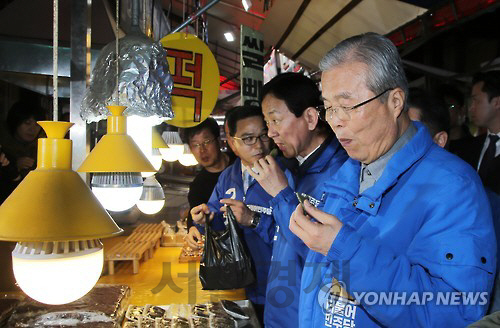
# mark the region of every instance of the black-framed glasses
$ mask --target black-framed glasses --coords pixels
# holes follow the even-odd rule
[[[334,112],[340,120],[350,120],[351,118],[350,113],[354,110],[378,98],[387,92],[395,88],[389,88],[369,99],[355,105],[347,107],[343,106],[334,106],[326,107],[323,105],[317,106],[316,109],[318,111],[320,119],[324,121],[332,121]]]
[[[190,144],[190,147],[194,149],[197,149],[202,147],[204,148],[208,147],[208,145],[212,144],[215,140],[215,138],[211,138],[213,139],[209,139],[202,141],[204,142],[194,144]]]
[[[240,140],[242,140],[245,145],[254,145],[257,141],[257,139],[259,139],[263,142],[267,142],[271,139],[268,137],[267,132],[258,136],[247,136],[242,138],[236,137],[232,137],[232,138]]]

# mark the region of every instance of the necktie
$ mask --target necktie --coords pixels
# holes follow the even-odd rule
[[[499,137],[496,135],[491,134],[490,136],[489,134],[489,144],[483,156],[479,169],[479,174],[481,178],[483,181],[487,180],[489,171],[495,157],[496,149],[496,142],[498,141]]]
[[[248,172],[246,169],[243,174],[243,183],[244,193],[246,194],[248,188],[253,178]]]

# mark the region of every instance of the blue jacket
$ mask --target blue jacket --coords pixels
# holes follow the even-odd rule
[[[391,158],[379,181],[359,195],[360,162],[350,159],[343,165],[334,178],[325,183],[326,201],[320,205],[323,211],[334,214],[343,224],[326,257],[310,250],[302,277],[300,327],[376,327],[380,326],[399,327],[464,327],[482,317],[486,310],[495,270],[496,243],[489,204],[479,177],[468,164],[434,144],[425,127],[416,121],[417,134]],[[338,292],[341,286],[351,296]]]
[[[276,222],[276,233],[274,237],[272,261],[268,281],[266,302],[264,316],[265,327],[298,327],[300,284],[303,267],[308,250],[307,246],[289,230],[289,218],[298,205],[298,200],[293,191],[307,194],[312,198],[308,199],[313,204],[317,203],[322,197],[322,191],[315,189],[323,181],[333,175],[347,158],[347,154],[333,135],[326,139],[317,151],[292,173],[290,169],[285,169],[285,174],[288,180],[289,186],[280,192],[271,202],[274,218]]]
[[[218,201],[224,198],[230,198],[242,201],[253,211],[260,213],[261,217],[259,224],[255,229],[247,227],[241,226],[244,238],[256,269],[256,282],[245,289],[247,298],[257,304],[265,304],[265,294],[272,250],[272,246],[271,239],[274,233],[274,221],[272,215],[272,208],[268,207],[271,196],[265,192],[259,184],[254,180],[250,183],[245,197],[243,185],[241,166],[241,161],[238,157],[233,164],[225,169],[221,174],[210,198],[207,204],[211,211],[215,213],[214,219],[211,224],[216,230],[225,230],[224,220],[220,208],[224,205]]]

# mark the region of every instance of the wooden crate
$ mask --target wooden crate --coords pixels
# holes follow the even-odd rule
[[[135,242],[121,242],[117,244],[113,247],[107,252],[106,251],[105,259],[108,263],[108,273],[113,276],[114,272],[114,267],[115,261],[132,261],[133,267],[133,273],[136,274],[139,272],[139,262],[143,257],[145,261],[150,257],[149,251],[151,248],[151,243],[147,241],[139,241]]]

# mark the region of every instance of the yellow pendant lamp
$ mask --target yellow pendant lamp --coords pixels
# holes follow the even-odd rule
[[[119,235],[123,230],[119,228],[97,200],[80,176],[71,169],[72,153],[72,141],[63,137],[74,123],[43,121],[39,123],[46,132],[47,138],[38,139],[38,155],[37,168],[28,174],[25,178],[0,207],[0,240],[18,242],[12,254],[14,274],[17,282],[23,291],[31,297],[41,302],[49,304],[61,304],[71,302],[85,295],[96,283],[101,273],[103,262],[103,253],[102,244],[99,239]]]
[[[128,209],[135,205],[140,198],[143,188],[141,172],[155,172],[155,169],[133,140],[127,133],[127,121],[123,113],[125,106],[107,106],[112,115],[108,116],[107,125],[107,134],[103,136],[78,169],[79,172],[90,172],[94,173],[91,183],[92,190],[96,196],[106,209],[113,211],[123,211]]]

